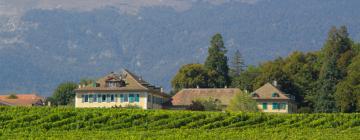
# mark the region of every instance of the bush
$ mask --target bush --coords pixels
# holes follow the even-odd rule
[[[15,99],[19,98],[15,95],[17,94],[12,94],[7,97],[9,99]]]
[[[218,111],[222,110],[221,104],[220,100],[216,99],[209,97],[211,98],[205,99],[198,99],[194,101],[192,101],[192,104],[187,108],[188,110],[199,111]]]
[[[237,92],[239,93],[236,93],[232,100],[231,99],[230,103],[227,108],[228,111],[241,112],[257,112],[258,110],[256,101],[252,99],[250,95],[246,93],[241,92]]]

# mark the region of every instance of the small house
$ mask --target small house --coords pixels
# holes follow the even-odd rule
[[[292,94],[287,94],[281,91],[277,86],[276,82],[274,82],[274,84],[267,83],[258,89],[251,93],[251,97],[257,102],[258,109],[262,111],[262,112],[281,113],[295,113],[297,109],[296,103],[295,100],[295,96],[291,95]]]

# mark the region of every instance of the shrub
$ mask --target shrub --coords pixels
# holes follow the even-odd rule
[[[249,94],[241,92],[237,92],[239,93],[236,93],[232,100],[231,99],[230,103],[227,108],[228,111],[241,112],[257,112],[258,110],[256,101],[251,98]]]
[[[220,111],[222,109],[220,100],[216,99],[209,97],[211,98],[205,99],[198,99],[194,101],[192,101],[192,104],[187,108],[188,110],[201,111]]]
[[[18,97],[17,98],[16,94],[11,94],[6,98],[11,99],[17,99]]]

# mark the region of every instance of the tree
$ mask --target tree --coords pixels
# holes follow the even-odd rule
[[[335,97],[337,106],[340,110],[342,112],[351,112],[360,111],[360,60],[360,55],[357,55],[353,60],[348,69],[348,73],[346,79],[340,82],[336,87]]]
[[[328,34],[328,38],[323,49],[323,62],[319,78],[319,86],[318,91],[316,96],[315,94],[314,108],[315,106],[315,112],[335,112],[337,111],[334,94],[336,90],[336,86],[340,80],[342,80],[346,75],[346,68],[349,63],[352,57],[352,52],[351,41],[348,36],[347,30],[345,26],[343,26],[338,29],[336,27],[332,27]]]
[[[256,78],[261,74],[260,68],[253,66],[250,65],[247,69],[243,71],[240,75],[232,78],[232,82],[231,86],[237,88],[248,91],[254,91],[253,83],[254,83]]]
[[[243,72],[245,67],[245,64],[241,54],[239,50],[236,50],[236,51],[233,57],[231,64],[232,64],[231,66],[230,73],[231,71],[231,76],[235,77],[240,76],[241,72]]]
[[[72,82],[63,82],[65,83],[61,83],[55,90],[51,98],[52,104],[59,105],[67,105],[73,103],[75,98],[75,89],[77,88],[77,84]]]
[[[208,72],[209,79],[208,84],[209,87],[214,87],[221,88],[225,86],[229,86],[230,84],[230,78],[228,74],[229,72],[229,68],[227,63],[228,59],[226,55],[225,55],[227,51],[224,45],[223,39],[221,35],[218,33],[213,36],[211,41],[211,45],[208,50],[208,54],[209,53],[204,65]]]
[[[228,111],[241,112],[257,112],[258,110],[256,101],[252,99],[250,95],[246,93],[242,92],[237,92],[239,93],[236,93],[232,100],[231,99],[230,103],[227,108]]]
[[[188,64],[183,66],[182,66],[179,71],[172,80],[171,82],[174,92],[176,92],[184,88],[194,88],[198,86],[201,87],[207,87],[207,79],[208,77],[207,72],[203,65],[201,64]]]
[[[316,97],[315,95],[315,100],[314,104],[315,112],[329,112],[327,113],[336,112],[337,110],[335,104],[334,92],[336,91],[335,87],[337,83],[337,77],[339,73],[339,72],[336,68],[335,57],[334,57],[329,60],[330,61],[323,64],[325,64],[320,75],[319,83],[321,83],[321,84],[318,91]]]

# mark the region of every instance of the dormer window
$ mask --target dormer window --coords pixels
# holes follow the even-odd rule
[[[273,98],[276,97],[280,97],[278,93],[274,92],[273,94],[272,92],[272,96]]]
[[[253,92],[252,97],[257,98],[261,97],[256,93],[254,93]]]

